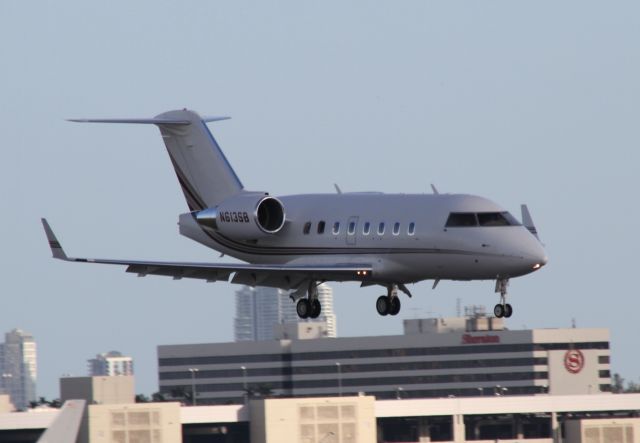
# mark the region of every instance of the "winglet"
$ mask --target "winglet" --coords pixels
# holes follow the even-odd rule
[[[53,258],[64,260],[69,260],[63,249],[52,230],[46,219],[42,218],[41,220],[52,252]]]
[[[522,219],[522,223],[535,237],[539,239],[538,235],[537,230],[534,223],[526,204],[522,204],[521,207]]]

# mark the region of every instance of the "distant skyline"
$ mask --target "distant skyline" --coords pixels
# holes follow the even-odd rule
[[[132,125],[77,125],[64,120],[76,117],[150,117],[167,110],[188,107],[206,115],[230,115],[232,120],[209,124],[212,132],[247,189],[283,194],[334,192],[334,182],[344,191],[431,192],[431,182],[442,192],[479,194],[493,200],[518,216],[520,204],[527,202],[550,260],[542,271],[511,281],[509,300],[516,312],[505,324],[510,329],[579,326],[611,329],[612,371],[629,380],[640,381],[640,360],[634,355],[638,333],[637,256],[640,240],[632,222],[639,219],[640,147],[640,3],[631,1],[497,2],[303,2],[287,0],[274,3],[192,2],[186,4],[161,1],[90,3],[73,0],[62,2],[0,2],[0,81],[3,160],[0,164],[1,208],[0,332],[22,327],[38,338],[38,396],[58,397],[58,378],[63,374],[84,375],[87,357],[102,349],[118,349],[136,361],[136,392],[149,394],[158,390],[156,345],[233,341],[234,285],[127,275],[123,268],[72,264],[52,260],[39,220],[46,216],[69,254],[98,257],[196,261],[228,261],[178,234],[176,216],[187,209],[157,128]],[[494,282],[442,282],[432,291],[432,281],[411,286],[413,299],[402,298],[403,311],[395,318],[377,316],[373,303],[383,288],[334,284],[335,313],[340,319],[340,336],[399,334],[405,318],[454,315],[457,303],[495,305]]]

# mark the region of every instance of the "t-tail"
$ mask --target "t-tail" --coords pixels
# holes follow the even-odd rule
[[[158,125],[171,161],[190,210],[198,211],[215,206],[227,198],[241,193],[244,187],[209,130],[205,123],[227,119],[230,117],[200,117],[197,113],[185,109],[166,112],[149,119],[70,119],[75,122],[154,124]]]

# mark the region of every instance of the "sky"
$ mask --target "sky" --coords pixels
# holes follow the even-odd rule
[[[177,216],[188,209],[155,126],[73,124],[66,117],[150,117],[168,110],[186,107],[207,115],[230,115],[232,119],[209,126],[246,188],[278,195],[333,191],[335,182],[345,191],[430,192],[431,182],[442,192],[476,194],[490,198],[519,216],[520,203],[528,204],[550,259],[544,270],[511,281],[509,300],[515,308],[507,328],[592,327],[611,330],[612,371],[640,382],[640,361],[636,353],[640,304],[637,287],[640,207],[637,202],[640,130],[640,2],[569,1],[565,2],[357,1],[173,2],[11,1],[0,1],[0,125],[4,134],[0,148],[0,213],[0,333],[19,327],[33,334],[38,344],[38,396],[58,397],[58,378],[64,374],[86,375],[86,359],[114,349],[135,358],[137,392],[149,394],[158,390],[156,345],[233,341],[234,288],[231,284],[132,276],[119,267],[72,264],[52,260],[39,220],[46,216],[69,254],[77,256],[165,260],[219,261],[219,254],[177,234]],[[456,315],[456,305],[495,305],[494,282],[443,282],[433,291],[429,282],[412,285],[413,299],[403,299],[403,311],[395,318],[377,316],[374,303],[382,288],[361,289],[355,284],[333,284],[339,336],[400,334],[405,318]]]

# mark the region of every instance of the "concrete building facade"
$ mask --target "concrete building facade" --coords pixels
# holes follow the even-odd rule
[[[549,394],[592,394],[611,391],[609,336],[607,329],[542,329],[513,331],[503,330],[501,322],[494,319],[455,319],[406,320],[404,335],[313,340],[291,339],[253,342],[158,346],[158,357],[160,391],[169,397],[178,390],[190,391],[194,382],[199,404],[218,404],[243,403],[246,390],[268,392],[274,395],[299,397],[368,394],[380,399],[412,399],[433,397]],[[198,368],[197,379],[193,381],[189,368]]]
[[[374,400],[370,397],[325,397],[251,400],[247,405],[203,406],[169,406],[165,416],[163,409],[154,419],[153,412],[158,404],[122,405],[98,409],[107,413],[97,420],[97,434],[90,443],[110,441],[105,437],[120,438],[112,441],[121,442],[123,433],[113,435],[113,431],[148,430],[152,432],[125,434],[128,442],[153,441],[155,425],[148,422],[165,423],[169,428],[161,441],[192,443],[236,443],[278,441],[309,443],[324,443],[371,442],[373,438],[382,442],[513,443],[637,443],[640,439],[640,394],[544,395],[530,396],[505,396],[400,400]],[[35,443],[42,430],[51,424],[58,414],[58,409],[39,412],[0,413],[0,442]],[[175,407],[179,408],[179,424],[182,430],[181,437],[168,439],[175,428]],[[148,416],[131,417],[131,428],[127,424],[130,417],[114,414],[124,414],[148,411]]]
[[[114,404],[100,405],[90,405],[88,409],[88,415],[89,443],[145,443],[182,442],[182,434],[179,403],[167,403]]]
[[[29,407],[29,403],[36,400],[37,358],[35,341],[32,335],[19,329],[15,329],[5,334],[5,342],[0,345],[0,392],[5,393],[9,395],[13,404],[18,409],[25,409]]]
[[[60,379],[60,397],[62,402],[74,399],[86,400],[86,406],[78,434],[77,443],[86,443],[90,442],[90,429],[89,425],[90,417],[89,410],[92,405],[122,405],[131,404],[135,402],[134,376],[100,376],[98,377],[64,377]],[[108,410],[97,410],[102,412],[108,415]]]

